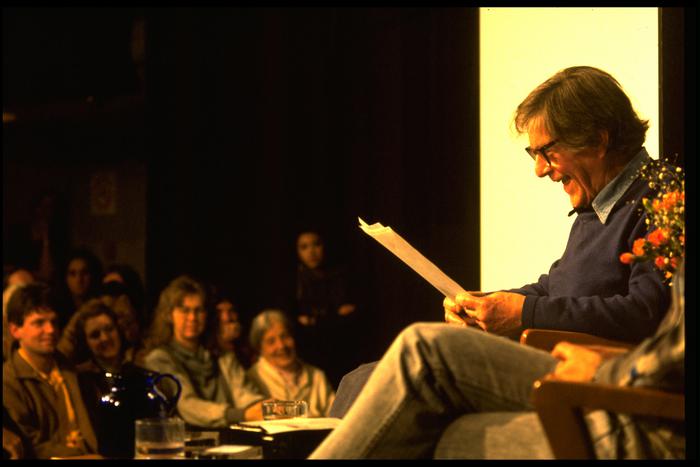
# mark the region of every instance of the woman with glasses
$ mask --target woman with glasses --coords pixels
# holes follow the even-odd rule
[[[161,293],[146,346],[150,350],[145,358],[145,366],[154,371],[171,374],[179,380],[182,390],[177,406],[178,413],[188,424],[204,427],[224,427],[239,421],[262,419],[262,396],[246,377],[244,368],[238,361],[233,352],[227,352],[216,358],[206,347],[208,333],[213,329],[214,313],[207,312],[206,303],[207,295],[203,284],[188,276],[180,276],[173,280]]]

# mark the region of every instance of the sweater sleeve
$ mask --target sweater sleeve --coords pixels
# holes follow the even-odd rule
[[[536,296],[541,296],[548,295],[549,281],[549,274],[543,274],[539,277],[538,282],[530,284],[525,285],[519,288],[506,290],[507,292],[516,293],[527,296],[531,295]],[[553,264],[556,265],[556,262]]]
[[[229,423],[226,417],[227,409],[232,406],[224,402],[218,402],[202,399],[195,389],[185,369],[180,366],[164,349],[156,348],[147,354],[144,359],[144,365],[150,370],[173,375],[181,383],[181,393],[177,405],[178,412],[187,423],[203,427],[226,427]]]
[[[246,408],[264,399],[264,397],[253,381],[247,375],[245,370],[235,356],[234,352],[228,352],[219,358],[219,365],[221,373],[229,387],[232,399],[236,408],[240,410],[240,417],[236,420],[230,420],[230,422],[243,420],[243,413]]]
[[[527,295],[523,306],[522,319],[524,328],[539,328],[581,332],[595,335],[605,338],[633,342],[639,342],[646,337],[652,335],[658,326],[668,305],[668,291],[651,262],[632,264],[627,295],[618,294],[610,296],[555,297],[547,296]]]

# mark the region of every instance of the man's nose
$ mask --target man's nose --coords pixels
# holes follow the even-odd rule
[[[540,154],[537,154],[535,158],[535,170],[536,176],[541,178],[551,173],[552,169],[550,165],[546,161]]]

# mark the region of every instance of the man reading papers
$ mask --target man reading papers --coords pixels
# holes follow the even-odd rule
[[[648,229],[641,207],[642,197],[651,197],[651,190],[637,172],[650,158],[643,146],[649,122],[639,118],[618,82],[607,73],[596,68],[581,66],[562,70],[533,90],[515,111],[515,127],[521,133],[527,133],[530,144],[525,151],[533,160],[536,175],[560,184],[576,215],[564,253],[537,282],[515,289],[487,294],[463,292],[447,293],[443,304],[447,323],[467,328],[434,324],[420,329],[418,340],[444,357],[447,371],[454,371],[453,379],[477,380],[487,375],[459,373],[474,365],[464,365],[465,354],[487,357],[496,369],[502,365],[516,392],[504,398],[502,405],[477,407],[477,410],[516,410],[529,407],[530,386],[535,379],[551,371],[557,360],[544,358],[542,367],[523,353],[532,351],[500,336],[516,337],[524,328],[543,328],[587,333],[610,339],[639,342],[655,332],[669,305],[669,290],[651,263],[621,264],[619,254],[632,249],[634,240],[645,235]],[[375,367],[371,363],[346,375],[340,385],[331,415],[343,417]],[[446,417],[456,417],[467,408],[449,402]],[[430,384],[431,364],[424,362],[426,384]],[[398,398],[385,402],[399,413]],[[391,347],[403,345],[401,335]],[[507,361],[518,361],[517,367],[509,367]],[[506,402],[515,396],[517,403]]]

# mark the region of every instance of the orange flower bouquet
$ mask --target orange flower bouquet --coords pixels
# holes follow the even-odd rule
[[[663,274],[665,280],[669,281],[672,277],[684,254],[685,240],[685,204],[684,173],[680,167],[672,167],[660,160],[655,160],[643,166],[640,171],[641,176],[648,180],[650,188],[657,190],[657,194],[651,199],[642,198],[643,208],[647,216],[646,223],[650,226],[649,232],[645,237],[636,239],[633,244],[632,252],[625,252],[620,255],[620,261],[626,264],[651,260],[654,264]]]

